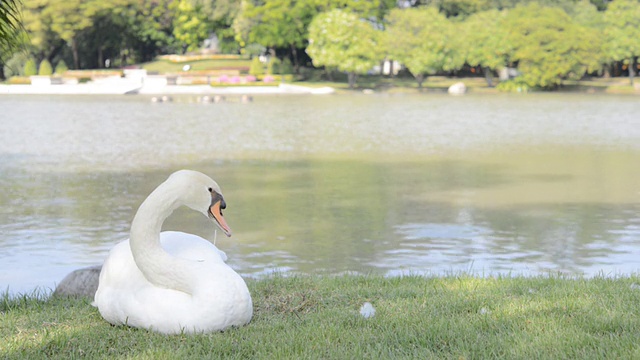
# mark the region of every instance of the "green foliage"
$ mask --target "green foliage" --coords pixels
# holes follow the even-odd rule
[[[472,14],[484,11],[491,9],[494,5],[491,0],[439,0],[438,3],[438,9],[448,17],[462,16],[463,17],[468,16]]]
[[[522,77],[516,77],[516,78],[501,82],[497,85],[497,89],[504,92],[512,92],[523,93],[528,92],[533,89],[524,81]]]
[[[425,75],[434,74],[441,71],[447,71],[459,69],[464,64],[464,55],[459,38],[451,22],[433,7],[423,8],[393,9],[388,16],[388,24],[385,36],[386,44],[390,57],[404,64],[417,80],[420,88]]]
[[[465,38],[464,47],[466,50],[466,62],[472,66],[480,66],[494,70],[504,67],[509,63],[509,57],[511,53],[511,49],[507,43],[502,40],[506,37],[500,23],[506,15],[506,11],[490,10],[472,15],[468,18],[461,25]]]
[[[32,76],[36,75],[38,71],[37,70],[36,61],[32,58],[30,58],[25,62],[23,70],[24,76]]]
[[[312,1],[278,0],[265,0],[263,5],[256,5],[251,1],[243,1],[241,11],[234,24],[235,31],[242,45],[248,43],[258,43],[268,47],[292,47],[301,48],[306,45],[307,35],[307,28],[318,11]]]
[[[586,71],[599,69],[601,55],[601,42],[599,34],[593,29],[574,23],[570,17],[561,9],[556,7],[543,7],[534,2],[530,4],[510,10],[503,23],[504,28],[505,40],[511,48],[511,61],[517,62],[523,81],[530,87],[552,88],[560,85],[563,79],[578,79],[583,76]]]
[[[349,0],[307,1],[285,0],[265,0],[260,2],[250,1],[242,1],[242,5],[238,15],[234,21],[233,27],[241,44],[256,42],[270,48],[305,48],[309,35],[309,27],[314,18],[321,13],[336,9],[343,9],[354,13],[363,18],[381,20],[387,11],[395,6],[395,0],[373,0],[369,1]]]
[[[53,73],[53,69],[51,63],[46,59],[44,59],[40,64],[38,72],[38,75],[45,76],[51,76]]]
[[[318,15],[311,24],[309,28],[309,45],[306,51],[312,59],[315,66],[324,66],[353,74],[364,74],[383,59],[384,55],[381,45],[381,33],[369,23],[350,12],[336,9],[329,12]],[[351,78],[349,85],[353,86],[355,79]]]
[[[0,2],[0,63],[9,62],[13,50],[4,52],[3,44],[26,42],[31,56],[40,59],[73,59],[72,68],[100,68],[108,58],[113,66],[152,61],[156,55],[197,50],[203,39],[216,32],[223,52],[256,54],[278,48],[278,55],[292,59],[299,74],[299,58],[296,53],[314,41],[308,53],[315,53],[314,63],[326,65],[329,69],[354,68],[356,63],[366,67],[387,55],[407,66],[420,85],[426,75],[455,71],[461,68],[463,63],[494,70],[507,66],[518,67],[530,87],[553,88],[563,80],[579,78],[586,68],[591,72],[614,60],[630,64],[640,55],[640,0],[591,1],[585,0],[420,0],[411,3],[416,8],[398,9],[395,0],[307,0],[246,0],[242,1],[158,0],[9,0]],[[376,30],[372,39],[357,29],[342,29],[344,35],[352,34],[341,51],[328,50],[339,62],[322,55],[318,34],[310,35],[310,27],[315,18],[335,9],[353,14],[358,20],[356,28],[364,24]],[[370,43],[380,44],[383,33],[385,51]],[[7,69],[7,74],[16,74],[13,62]],[[367,70],[360,69],[356,71],[348,70],[352,77]],[[19,12],[24,30],[21,34],[17,16]],[[276,73],[280,70],[274,66],[270,71]],[[337,34],[320,34],[325,38]]]
[[[0,2],[0,54],[13,52],[11,51],[19,46],[19,39],[18,32],[20,28],[19,13],[19,0],[4,0]]]
[[[289,59],[287,58],[286,58],[281,61],[278,61],[278,65],[276,73],[282,75],[292,74],[294,73],[294,69],[293,65]]]
[[[253,43],[248,45],[243,49],[244,56],[245,55],[254,56],[258,56],[264,54],[266,50],[267,49],[263,46],[257,43]]]
[[[294,73],[294,68],[291,62],[288,58],[281,60],[275,57],[271,57],[267,65],[267,74],[273,75],[277,74],[284,75],[290,75]]]
[[[271,57],[268,62],[267,65],[266,74],[270,75],[274,75],[275,73],[275,68],[278,64],[279,60],[277,58],[273,57]]]
[[[11,58],[5,62],[3,70],[4,70],[4,75],[8,78],[16,76],[24,76],[24,66],[29,59],[29,56],[24,52],[16,52]]]
[[[56,65],[54,73],[58,75],[61,75],[68,71],[68,68],[64,60],[60,60]]]
[[[209,36],[211,25],[208,19],[198,3],[195,3],[190,0],[176,0],[170,6],[175,12],[175,17],[173,20],[173,33],[177,41],[182,44],[183,49],[187,51],[194,51],[198,49],[203,40]]]
[[[256,76],[262,75],[265,74],[264,64],[260,61],[259,57],[254,57],[251,63],[250,69],[249,70],[249,74]]]
[[[611,59],[625,62],[629,64],[631,59],[640,55],[640,1],[636,0],[617,0],[610,3],[605,13],[605,21],[607,25],[605,29],[606,43],[605,49],[606,53]]]

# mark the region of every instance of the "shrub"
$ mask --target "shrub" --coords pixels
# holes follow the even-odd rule
[[[293,66],[291,62],[288,58],[286,58],[280,63],[279,70],[279,74],[282,75],[289,74],[293,74],[294,71]]]
[[[40,64],[39,68],[38,75],[45,76],[51,76],[53,73],[53,71],[51,63],[46,59],[44,59]]]
[[[251,63],[250,69],[249,70],[249,74],[256,76],[263,75],[264,73],[264,66],[260,60],[259,57],[254,57]]]
[[[55,68],[55,74],[60,75],[64,74],[67,70],[68,72],[68,68],[64,60],[60,60],[57,64]]]
[[[266,51],[265,47],[259,44],[255,43],[246,46],[243,50],[244,54],[252,56],[257,56],[262,54]]]
[[[268,65],[268,69],[267,73],[272,75],[277,74],[283,75],[286,74],[293,74],[293,67],[290,60],[286,58],[282,61],[279,59],[274,57],[270,61]]]
[[[25,63],[23,73],[24,71],[24,76],[33,76],[37,74],[37,69],[35,60],[33,58],[29,58]]]
[[[524,92],[528,92],[532,90],[527,83],[523,81],[520,77],[516,77],[516,78],[501,82],[497,86],[497,90],[504,92],[517,92],[519,93]]]
[[[16,76],[24,76],[24,65],[28,59],[28,55],[23,52],[17,52],[5,63],[3,68],[5,77],[8,78]]]
[[[266,74],[271,75],[275,74],[274,70],[278,68],[279,63],[279,59],[275,57],[270,57],[269,62],[268,60]]]
[[[27,85],[31,84],[31,81],[29,77],[19,76],[13,76],[7,80],[7,83],[13,85]]]

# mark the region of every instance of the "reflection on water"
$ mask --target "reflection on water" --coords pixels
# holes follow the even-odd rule
[[[218,235],[215,243],[229,254],[231,265],[245,275],[259,276],[273,272],[336,273],[348,271],[394,274],[411,273],[436,274],[464,271],[480,274],[537,274],[556,271],[572,274],[627,274],[640,270],[640,119],[640,103],[633,97],[530,96],[455,97],[429,96],[258,97],[253,104],[201,105],[185,97],[172,104],[152,104],[140,97],[0,97],[0,161],[0,287],[23,292],[38,286],[51,287],[74,268],[101,262],[112,245],[126,237],[132,215],[143,198],[175,168],[195,168],[211,175],[220,183],[228,204],[225,215],[235,234],[231,239]],[[180,209],[165,223],[165,229],[188,231],[214,240],[214,226],[199,214]]]

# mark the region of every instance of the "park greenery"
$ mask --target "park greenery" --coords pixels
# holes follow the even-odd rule
[[[432,75],[484,75],[490,87],[496,74],[509,70],[511,77],[502,77],[501,88],[531,88],[556,89],[565,82],[590,77],[628,76],[631,86],[639,66],[637,60],[640,55],[640,0],[375,0],[369,1],[347,0],[112,0],[14,0],[2,2],[0,9],[0,78],[26,74],[25,63],[32,58],[38,67],[46,60],[54,70],[61,61],[71,69],[119,68],[149,62],[164,54],[210,53],[260,55],[280,65],[290,64],[291,71],[303,78],[313,70],[330,79],[337,74],[347,74],[350,86],[355,85],[357,75],[371,74],[375,66],[386,60],[399,61],[414,78],[419,88]],[[263,69],[254,68],[253,73],[269,72],[279,66],[269,65]]]
[[[637,310],[640,293],[637,276],[621,278],[597,277],[585,279],[556,276],[526,277],[474,277],[465,275],[438,277],[407,276],[403,277],[350,276],[273,276],[258,280],[247,280],[254,302],[254,317],[248,325],[213,334],[167,336],[124,326],[113,326],[104,321],[88,299],[48,298],[36,295],[0,296],[0,358],[13,359],[202,359],[495,359],[634,359],[640,357],[640,317]],[[365,302],[371,303],[376,311],[373,317],[366,318],[359,312]]]

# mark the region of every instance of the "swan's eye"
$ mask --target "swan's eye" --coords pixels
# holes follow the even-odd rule
[[[214,190],[210,187],[209,186],[208,190],[211,194],[213,191]]]

